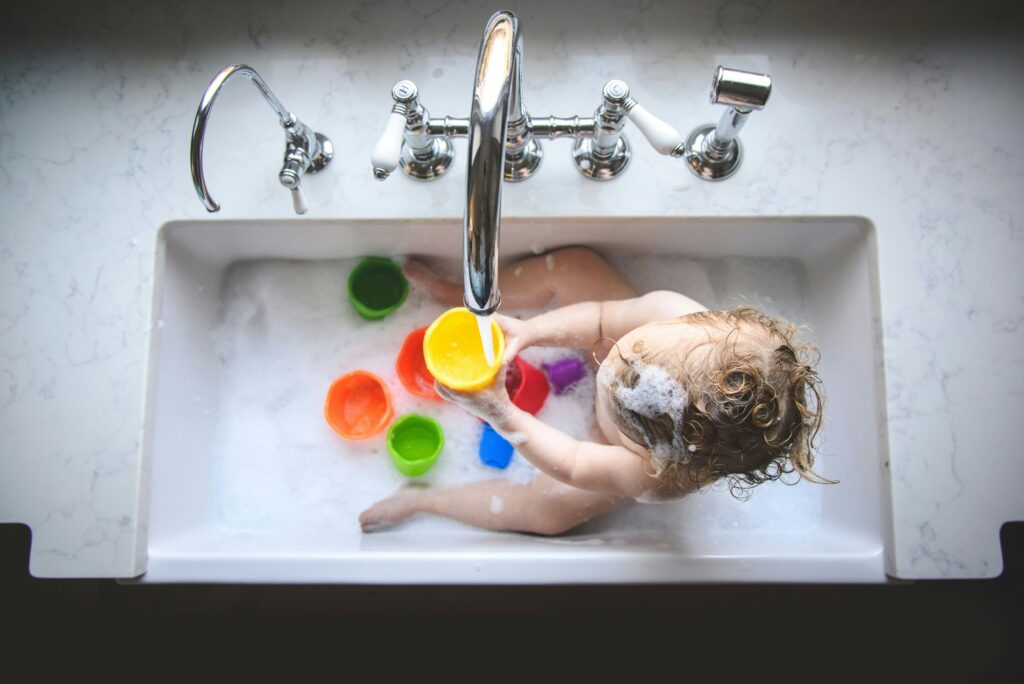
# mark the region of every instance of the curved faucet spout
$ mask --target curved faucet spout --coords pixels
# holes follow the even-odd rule
[[[525,117],[521,91],[522,43],[518,20],[512,13],[502,11],[493,15],[486,25],[477,64],[469,124],[469,157],[467,177],[467,201],[464,222],[464,300],[466,308],[478,315],[490,315],[496,311],[500,303],[498,284],[498,247],[500,231],[501,189],[505,163],[506,141],[510,123],[517,123]]]
[[[191,168],[193,181],[196,191],[207,210],[212,213],[218,211],[220,206],[211,196],[206,185],[203,170],[203,150],[206,126],[211,109],[222,87],[236,76],[245,76],[254,84],[277,115],[282,126],[286,128],[295,124],[296,119],[282,104],[255,70],[245,64],[237,64],[225,68],[214,77],[204,93],[195,117],[191,141]]]
[[[244,76],[253,83],[276,114],[285,133],[286,146],[282,168],[278,175],[280,184],[291,191],[294,209],[297,214],[306,214],[307,206],[301,186],[301,175],[307,172],[314,173],[326,167],[333,157],[333,145],[330,139],[300,121],[284,107],[257,72],[247,65],[237,64],[223,69],[214,77],[204,93],[197,111],[192,132],[190,161],[194,187],[203,204],[209,212],[216,212],[221,207],[211,196],[206,185],[203,168],[203,149],[207,122],[214,103],[220,91],[227,82],[237,76]]]

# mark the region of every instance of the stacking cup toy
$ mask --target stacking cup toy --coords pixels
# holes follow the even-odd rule
[[[377,434],[384,428],[394,415],[388,390],[381,378],[367,371],[357,370],[341,376],[334,381],[328,391],[324,411],[327,422],[336,433],[345,439],[356,440],[366,439]]]
[[[414,331],[407,336],[396,360],[396,372],[403,386],[412,394],[426,398],[441,399],[434,388],[434,378],[426,365],[424,357],[424,339],[427,328],[424,327]]]
[[[444,436],[440,425],[433,419],[416,414],[406,414],[394,422],[388,430],[387,437],[387,447],[395,467],[407,477],[418,477],[429,471],[433,466],[444,445]]]
[[[586,369],[583,362],[575,357],[569,357],[552,363],[541,363],[554,390],[556,395],[561,395],[586,375]]]
[[[522,410],[535,416],[543,406],[549,394],[550,389],[547,378],[541,371],[516,355],[506,373],[506,388],[513,404]]]
[[[390,259],[378,257],[366,257],[359,262],[350,274],[348,281],[348,296],[353,306],[362,317],[371,320],[381,319],[398,309],[408,296],[409,285],[399,266]]]
[[[542,372],[517,355],[507,370],[505,385],[513,404],[522,410],[534,415],[542,408],[549,394],[550,389],[547,379]],[[494,468],[503,469],[509,465],[515,448],[489,425],[485,423],[478,449],[478,455],[484,464]]]
[[[427,369],[441,383],[457,391],[475,391],[486,387],[501,369],[505,348],[504,336],[499,326],[492,320],[491,331],[493,340],[494,362],[489,364],[484,354],[476,318],[467,308],[460,307],[447,310],[429,326],[424,337],[423,351]]]
[[[506,440],[489,425],[484,423],[478,454],[481,460],[485,465],[499,469],[505,469],[509,464],[512,458],[514,450],[513,445]]]

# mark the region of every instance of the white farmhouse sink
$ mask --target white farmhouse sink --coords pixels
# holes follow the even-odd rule
[[[721,488],[669,505],[631,504],[558,539],[484,532],[443,520],[419,521],[371,536],[360,533],[354,514],[401,481],[397,475],[380,475],[376,490],[353,475],[356,467],[375,473],[390,473],[382,445],[349,446],[330,434],[318,413],[328,382],[356,360],[331,358],[331,335],[323,336],[324,316],[338,316],[334,332],[343,341],[347,326],[366,325],[344,309],[344,270],[324,261],[371,255],[416,254],[453,259],[461,253],[461,221],[395,221],[179,222],[162,226],[155,282],[154,342],[149,376],[146,457],[149,473],[148,565],[143,582],[513,583],[747,581],[886,582],[884,553],[890,529],[883,380],[873,225],[859,218],[814,217],[791,219],[505,219],[501,254],[508,259],[564,245],[587,244],[623,265],[631,262],[626,253],[659,254],[661,267],[638,274],[634,283],[641,289],[686,287],[695,263],[707,273],[718,306],[735,305],[741,296],[810,326],[808,337],[822,348],[821,372],[828,397],[819,471],[842,482],[834,486],[770,483],[756,489],[748,502],[736,502]],[[235,323],[274,332],[257,340],[274,359],[264,367],[239,353],[227,360],[218,336]],[[273,276],[258,283],[274,306],[257,308],[240,323],[234,296],[255,282],[250,276],[263,268]],[[469,439],[454,439],[442,455],[449,468],[477,468]],[[251,386],[266,381],[267,397],[251,394],[263,413],[248,413],[238,398],[239,377]],[[381,348],[400,343],[395,326],[379,328]],[[665,267],[668,259],[679,261],[678,275]]]

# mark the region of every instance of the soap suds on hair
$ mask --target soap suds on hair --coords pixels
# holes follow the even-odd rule
[[[636,383],[633,387],[618,386],[614,391],[616,399],[621,407],[645,418],[655,420],[662,416],[668,416],[673,425],[673,437],[669,444],[655,438],[637,421],[628,414],[623,415],[624,419],[643,436],[645,442],[655,458],[662,463],[674,459],[688,461],[690,450],[685,450],[680,436],[688,402],[688,395],[685,387],[659,366],[646,364],[631,359],[630,365],[638,375]]]
[[[674,423],[681,422],[688,400],[686,389],[659,366],[645,364],[633,361],[632,366],[638,373],[638,380],[633,388],[621,386],[615,389],[615,394],[622,406],[645,417],[654,419],[664,414],[670,415]]]

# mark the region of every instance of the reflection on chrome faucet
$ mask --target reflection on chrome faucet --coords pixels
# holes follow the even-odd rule
[[[623,130],[628,118],[660,154],[685,158],[689,169],[704,180],[721,180],[736,172],[742,155],[737,136],[751,111],[763,109],[771,93],[771,79],[767,75],[717,66],[711,88],[711,102],[730,105],[719,124],[698,127],[685,138],[671,125],[651,114],[630,95],[630,88],[624,81],[613,79],[605,84],[600,105],[591,117],[534,117],[529,114],[522,99],[523,71],[522,41],[514,14],[499,11],[487,24],[477,67],[474,100],[490,106],[501,93],[507,94],[507,117],[502,119],[505,153],[502,176],[513,183],[533,176],[544,156],[538,139],[573,138],[572,159],[578,171],[590,180],[610,180],[624,171],[631,158],[630,144]],[[413,81],[401,80],[392,89],[393,106],[389,121],[373,152],[371,160],[374,177],[384,181],[399,165],[408,176],[420,180],[433,180],[445,174],[454,159],[453,138],[470,137],[470,119],[454,117],[431,118]],[[481,92],[479,85],[485,76],[490,88]],[[505,39],[509,31],[516,35]]]
[[[540,147],[529,135],[521,94],[522,41],[517,18],[508,13],[499,11],[490,19],[485,29],[477,64],[469,122],[469,159],[467,177],[466,209],[464,219],[464,300],[467,308],[479,316],[488,316],[496,311],[501,302],[497,284],[502,178],[506,173],[513,179],[529,176],[541,161]],[[514,143],[505,145],[512,131],[520,131]]]
[[[752,110],[764,108],[771,90],[771,79],[766,75],[717,67],[710,101],[731,105],[718,126],[698,127],[685,139],[674,127],[652,115],[631,96],[628,85],[619,79],[605,83],[602,101],[592,117],[530,117],[523,101],[523,44],[518,20],[510,11],[494,13],[486,25],[479,52],[469,118],[432,118],[420,101],[418,88],[412,81],[401,80],[392,87],[393,105],[389,120],[371,155],[372,173],[377,180],[386,180],[399,165],[408,176],[418,180],[434,180],[444,175],[454,160],[453,138],[469,137],[469,155],[464,233],[464,299],[466,307],[481,317],[495,312],[501,300],[497,283],[502,179],[515,183],[532,177],[544,157],[539,138],[573,137],[572,159],[579,172],[591,180],[610,180],[624,171],[632,157],[629,142],[623,131],[628,118],[660,154],[686,158],[688,168],[704,180],[721,180],[734,173],[742,157],[737,134]]]
[[[190,161],[193,181],[196,191],[207,210],[212,213],[219,211],[220,205],[213,199],[206,185],[203,168],[203,149],[207,122],[213,105],[222,87],[235,76],[244,76],[254,84],[277,115],[286,135],[286,147],[282,169],[279,174],[279,182],[291,191],[294,209],[297,214],[306,214],[307,206],[301,188],[301,177],[304,172],[317,172],[326,166],[333,156],[333,145],[327,137],[314,131],[286,109],[255,70],[246,65],[236,64],[225,68],[214,77],[204,93],[197,111],[192,132]]]

